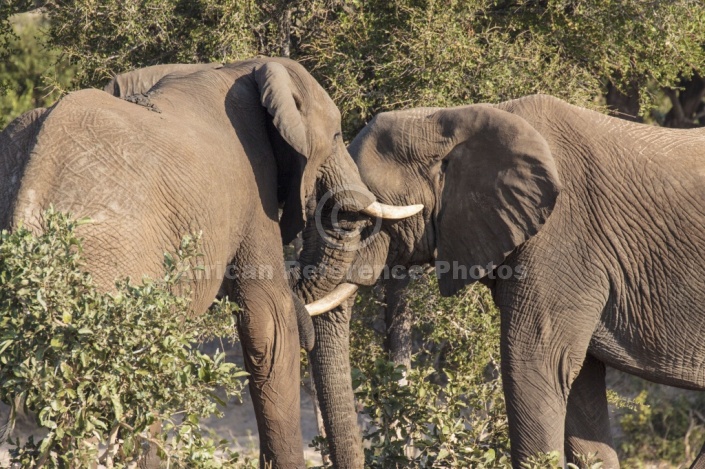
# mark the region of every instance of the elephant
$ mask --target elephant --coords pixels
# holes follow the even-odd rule
[[[104,91],[116,97],[123,98],[133,95],[144,94],[156,84],[160,80],[168,75],[173,77],[180,76],[185,76],[203,70],[220,68],[224,65],[220,63],[200,63],[196,64],[165,64],[155,65],[135,70],[117,75],[110,80],[104,87]]]
[[[341,114],[326,92],[302,66],[289,59],[257,58],[217,67],[206,66],[192,73],[175,73],[156,78],[148,68],[149,80],[136,79],[133,83],[157,83],[145,93],[142,85],[130,88],[139,94],[133,103],[92,88],[69,93],[46,111],[36,111],[16,121],[0,135],[3,179],[17,182],[4,188],[0,217],[12,228],[20,224],[41,230],[41,213],[49,206],[93,221],[80,227],[85,267],[99,287],[109,291],[117,278],[139,279],[163,275],[163,252],[175,252],[184,235],[202,231],[203,275],[194,276],[191,292],[193,314],[206,312],[220,288],[241,307],[238,325],[260,437],[260,462],[275,468],[304,468],[299,417],[299,334],[303,346],[310,349],[314,340],[311,322],[303,303],[294,295],[285,271],[283,248],[303,227],[306,203],[315,189],[327,181],[362,188],[350,197],[335,199],[345,211],[384,215],[400,208],[381,205],[363,185],[341,138]]]
[[[46,112],[46,108],[37,108],[27,112],[13,120],[0,134],[0,230],[11,229],[12,214],[17,192],[26,166],[31,145]]]
[[[441,294],[449,297],[477,280],[490,288],[501,318],[501,369],[508,414],[513,468],[540,452],[558,451],[569,462],[577,462],[575,454],[597,453],[606,468],[620,467],[610,432],[605,380],[606,365],[657,383],[698,390],[705,390],[705,349],[699,341],[705,322],[705,208],[705,132],[701,130],[673,130],[629,122],[578,107],[548,95],[534,95],[497,104],[477,104],[448,108],[420,108],[380,113],[347,146],[364,184],[381,202],[398,205],[422,203],[421,213],[401,221],[382,221],[378,229],[364,228],[352,264],[339,280],[359,285],[372,285],[388,267],[434,264]],[[351,388],[325,393],[330,408],[337,409],[328,419],[344,420],[353,398]],[[332,349],[319,370],[333,380],[349,371],[349,363]],[[355,441],[357,428],[328,425],[331,440]],[[326,317],[330,330],[344,330],[348,317]],[[314,251],[325,241],[312,236],[304,248]],[[705,467],[703,449],[691,467]],[[316,347],[331,340],[317,330]]]

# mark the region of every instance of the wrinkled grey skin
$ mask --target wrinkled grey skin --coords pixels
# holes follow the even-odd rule
[[[164,77],[168,75],[171,77],[185,76],[199,71],[220,68],[224,65],[220,63],[210,63],[206,64],[166,64],[156,65],[117,75],[104,87],[104,90],[114,96],[122,98],[133,95],[145,93]]]
[[[100,287],[111,289],[116,278],[128,276],[137,282],[144,276],[161,276],[164,251],[174,252],[185,234],[202,231],[205,274],[193,283],[193,311],[205,312],[220,288],[228,264],[240,269],[240,275],[225,280],[224,290],[242,306],[239,327],[260,434],[261,460],[277,468],[304,467],[299,419],[299,348],[296,318],[307,335],[303,343],[311,346],[311,325],[300,301],[292,293],[284,271],[282,237],[286,243],[303,227],[303,203],[315,189],[317,177],[342,185],[361,186],[359,176],[340,137],[340,114],[330,98],[303,67],[290,60],[261,58],[182,76],[166,76],[134,105],[98,90],[73,91],[38,118],[42,111],[21,118],[0,136],[2,162],[2,180],[19,181],[18,186],[4,186],[0,218],[13,226],[21,221],[38,228],[41,211],[52,203],[56,209],[91,218],[93,223],[81,226],[86,266]],[[345,209],[355,211],[375,200],[369,192],[340,203]],[[248,268],[261,272],[255,276],[246,274]],[[283,206],[281,222],[277,214]]]
[[[28,161],[28,156],[34,141],[35,136],[46,112],[46,108],[37,108],[22,115],[10,123],[0,134],[0,230],[11,228],[12,218],[17,193]]]
[[[354,403],[349,355],[349,324],[354,300],[354,296],[340,306],[331,311],[312,318],[316,339],[313,350],[309,354],[309,362],[327,438],[330,460],[334,468],[362,468],[364,463],[361,438],[357,423],[357,415]],[[304,246],[298,260],[304,272],[310,266],[322,274],[312,282],[299,281],[294,286],[294,291],[306,304],[323,296],[344,279],[348,268],[355,257],[355,251],[351,249],[340,249],[340,247],[353,245],[360,240],[359,229],[365,224],[355,220],[345,220],[342,214],[334,225],[324,211],[322,216],[308,216],[306,226],[302,234]],[[331,242],[320,243],[322,232]]]
[[[349,278],[364,285],[377,279],[358,276],[359,266],[408,265],[437,261],[452,263],[450,272],[438,272],[441,294],[452,295],[476,279],[453,275],[452,262],[464,267],[477,266],[474,274],[490,287],[501,314],[502,374],[507,405],[514,468],[534,453],[558,450],[573,462],[573,454],[596,452],[608,469],[620,466],[612,444],[605,391],[605,364],[655,382],[691,389],[705,389],[705,350],[700,339],[705,325],[705,207],[705,133],[701,130],[673,130],[632,123],[576,107],[549,96],[531,96],[493,106],[475,105],[445,109],[418,109],[378,114],[348,147],[366,184],[383,204],[424,203],[425,211],[404,221],[384,222],[381,231],[358,253]],[[491,264],[513,273],[501,280]],[[332,399],[352,400],[350,390]],[[692,467],[705,466],[702,453]],[[328,435],[345,439],[349,435]]]

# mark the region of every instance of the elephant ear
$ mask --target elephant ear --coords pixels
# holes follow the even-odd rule
[[[254,69],[254,77],[259,90],[261,103],[272,117],[272,122],[283,139],[299,154],[306,158],[310,156],[310,149],[307,130],[301,110],[301,98],[292,84],[290,74],[284,65],[276,62],[268,62]],[[282,234],[285,243],[291,241],[302,228],[304,223],[303,208],[308,195],[307,191],[309,186],[313,189],[313,182],[308,180],[311,172],[315,181],[315,171],[305,171],[306,163],[299,158],[295,169],[296,173],[288,183],[292,189],[286,200],[281,222]],[[297,186],[299,191],[293,191]]]
[[[444,137],[459,143],[444,157],[444,182],[437,226],[439,287],[442,294],[448,296],[484,276],[501,263],[518,246],[537,233],[553,210],[560,188],[556,165],[546,141],[528,122],[516,115],[485,105],[475,105],[438,112],[436,117]],[[462,265],[467,270],[464,276]]]

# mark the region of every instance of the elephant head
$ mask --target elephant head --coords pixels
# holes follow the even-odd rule
[[[379,220],[362,229],[360,247],[353,253],[337,253],[352,258],[350,269],[335,279],[370,286],[383,274],[394,274],[394,267],[437,262],[441,294],[452,295],[467,284],[482,278],[492,269],[501,264],[514,249],[536,234],[551,213],[560,189],[558,172],[547,141],[527,122],[518,116],[489,105],[473,105],[448,109],[423,108],[378,114],[348,146],[363,182],[381,202],[402,206],[421,203],[424,209],[415,216],[397,220]],[[317,343],[312,356],[313,369],[334,463],[341,467],[360,466],[348,461],[359,461],[359,447],[347,355],[348,316],[338,311],[314,319]],[[319,237],[311,236],[305,239],[304,251],[321,252],[319,245],[326,242]],[[456,275],[474,269],[471,275]]]
[[[303,229],[307,217],[309,222],[305,232],[312,236],[315,231],[327,230],[331,233],[340,233],[340,224],[327,221],[327,228],[317,225],[314,219],[315,209],[309,202],[315,203],[322,196],[328,197],[330,209],[344,213],[356,213],[387,219],[399,219],[416,213],[423,207],[415,204],[403,207],[389,205],[378,202],[375,197],[365,186],[342,138],[340,113],[330,97],[305,69],[295,62],[282,59],[272,59],[254,70],[254,77],[260,92],[261,103],[268,110],[270,135],[278,163],[278,198],[282,208],[280,223],[283,241],[288,244]],[[345,236],[339,244],[333,245],[307,243],[310,248],[303,256],[305,265],[315,264],[323,267],[319,270],[329,272],[345,272],[353,258],[348,248],[340,249],[343,244],[349,245],[355,241]],[[323,302],[323,309],[329,309],[343,301],[344,296],[336,295],[332,298],[324,298],[341,280],[333,276],[305,276],[298,272],[292,277],[299,280],[297,290],[304,300]]]
[[[354,268],[364,263],[378,266],[374,275],[363,278],[353,269],[351,279],[359,283],[373,283],[381,266],[436,262],[441,293],[449,297],[467,284],[481,279],[502,263],[512,251],[538,232],[551,213],[561,187],[556,164],[545,138],[521,117],[490,105],[471,105],[446,109],[425,108],[383,113],[375,117],[351,143],[349,149],[364,182],[381,201],[398,204],[412,200],[425,206],[423,213],[410,219],[391,223],[383,222],[381,230],[358,255]]]

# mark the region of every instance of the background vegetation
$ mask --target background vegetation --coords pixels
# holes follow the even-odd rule
[[[2,434],[3,441],[11,432],[17,414],[31,411],[47,433],[38,441],[9,438],[11,467],[76,469],[93,466],[96,461],[109,468],[134,468],[152,444],[172,468],[240,467],[245,463],[222,442],[206,436],[200,425],[200,418],[218,414],[216,390],[223,387],[229,395],[240,396],[246,373],[224,359],[223,349],[210,356],[193,346],[229,330],[234,335],[236,316],[228,301],[216,304],[209,315],[189,316],[188,283],[180,282],[198,260],[198,238],[185,237],[177,253],[165,255],[165,277],[132,285],[126,279],[117,283],[115,293],[100,293],[90,275],[82,272],[82,243],[75,230],[86,222],[50,210],[44,214],[43,232],[37,236],[24,227],[0,235],[0,400],[11,405],[10,415]],[[164,422],[162,431],[152,435],[145,431],[155,422]]]
[[[497,102],[537,92],[552,94],[581,106],[606,107],[629,119],[647,118],[674,126],[698,125],[702,116],[705,11],[701,0],[315,0],[158,0],[107,2],[87,0],[6,0],[0,9],[0,50],[13,56],[42,55],[14,49],[9,18],[15,13],[40,7],[47,19],[40,42],[59,53],[64,61],[53,81],[66,89],[102,85],[115,73],[158,63],[231,61],[259,54],[288,56],[304,62],[327,88],[345,116],[348,136],[352,136],[371,116],[382,110],[416,105],[441,106],[473,102]],[[74,66],[75,74],[63,76],[66,64]]]
[[[289,56],[303,62],[331,94],[343,113],[346,136],[350,139],[376,112],[410,106],[444,106],[477,102],[496,102],[538,92],[553,94],[573,103],[626,118],[675,128],[705,125],[705,6],[701,0],[128,0],[114,2],[87,0],[8,0],[0,6],[0,127],[27,109],[52,103],[63,91],[90,86],[102,87],[113,74],[156,63],[232,61],[259,54]],[[366,420],[366,462],[372,467],[507,467],[508,449],[503,399],[498,374],[498,317],[485,290],[475,286],[453,300],[438,298],[434,282],[426,278],[405,289],[391,284],[361,294],[355,315],[353,356],[359,405]],[[619,392],[612,397],[619,449],[627,467],[644,467],[644,461],[662,461],[676,466],[694,458],[705,436],[705,403],[699,395],[672,391],[611,372],[610,383]],[[39,8],[40,14],[19,17],[14,14]]]

